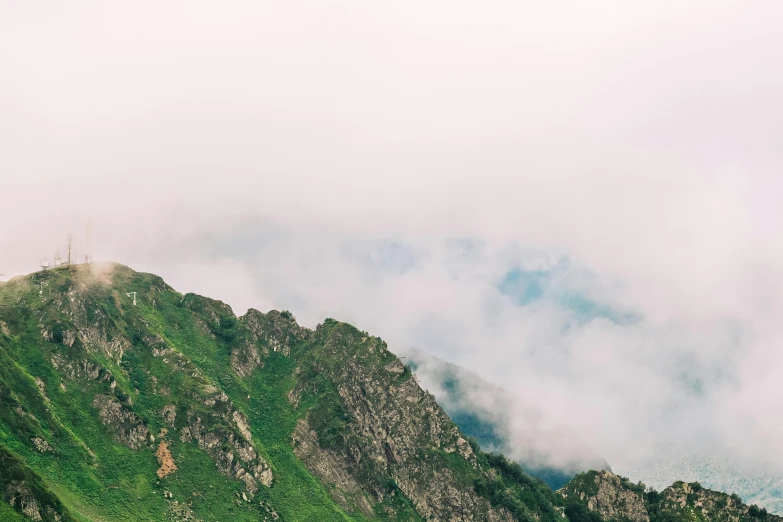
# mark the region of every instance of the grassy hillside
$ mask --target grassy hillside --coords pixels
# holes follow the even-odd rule
[[[225,304],[192,294],[180,295],[155,275],[137,273],[121,265],[82,265],[52,269],[0,285],[0,455],[7,464],[0,479],[0,518],[91,521],[178,520],[317,520],[321,521],[410,520],[563,520],[553,506],[560,501],[549,488],[500,456],[484,454],[468,441],[381,340],[338,321],[327,320],[314,331],[299,327],[289,312],[251,312],[238,319]]]
[[[4,302],[14,301],[15,305],[0,308],[0,326],[4,331],[0,345],[1,405],[0,444],[14,451],[37,472],[70,510],[88,520],[162,520],[172,516],[185,518],[190,511],[203,520],[256,520],[275,517],[266,510],[273,501],[283,519],[347,520],[347,516],[294,457],[283,431],[268,439],[269,449],[259,440],[245,440],[234,417],[247,417],[250,388],[231,372],[229,348],[224,340],[210,333],[201,317],[187,308],[187,300],[155,277],[120,268],[110,274],[53,270],[8,283],[3,289]],[[272,449],[279,457],[285,471],[273,488],[256,485],[253,495],[234,466],[241,462],[240,452],[255,451],[266,461]],[[160,479],[157,474],[159,464],[156,454],[162,440],[166,442],[178,470]],[[282,426],[297,413],[290,408],[277,410],[274,423]],[[102,416],[96,397],[117,408]],[[303,488],[311,502],[277,501],[298,498]],[[202,432],[185,438],[182,432],[195,425]],[[241,463],[246,477],[254,458]],[[137,291],[137,306],[125,294]],[[36,446],[36,440],[44,441],[45,449]]]

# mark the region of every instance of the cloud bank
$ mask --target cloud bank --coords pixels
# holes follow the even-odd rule
[[[781,415],[783,244],[776,240],[783,223],[779,202],[783,193],[783,100],[783,43],[777,23],[783,10],[778,2],[658,3],[654,5],[496,2],[481,7],[465,2],[398,2],[388,7],[352,2],[272,4],[139,2],[126,6],[0,2],[0,143],[0,271],[8,276],[33,270],[73,233],[77,251],[160,274],[176,288],[221,298],[236,308],[288,308],[310,327],[330,315],[385,337],[399,352],[414,346],[469,368],[544,413],[543,426],[574,431],[616,469],[642,476],[650,459],[681,461],[683,455],[731,455],[737,466],[783,474],[783,421]]]

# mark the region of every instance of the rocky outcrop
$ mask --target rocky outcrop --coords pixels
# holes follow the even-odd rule
[[[634,522],[649,522],[650,518],[645,505],[644,492],[644,486],[639,487],[631,484],[628,480],[620,477],[608,471],[593,471],[576,476],[565,488],[558,491],[566,501],[577,501],[586,504],[589,510],[598,513],[603,520],[628,520]]]
[[[262,348],[261,352],[256,344],[249,341],[247,341],[232,350],[231,361],[232,368],[240,377],[247,377],[257,368],[262,365],[262,355],[268,354],[268,349]]]
[[[33,521],[40,521],[44,520],[41,506],[24,483],[15,481],[10,483],[6,488],[4,492],[4,500],[9,504],[14,507],[26,517]]]
[[[325,483],[339,484],[334,495],[340,503],[363,505],[357,486],[371,502],[381,502],[396,491],[409,498],[417,512],[427,520],[467,520],[502,521],[514,519],[503,509],[494,507],[454,473],[448,455],[457,456],[466,467],[474,469],[480,474],[473,450],[431,395],[420,388],[410,373],[388,349],[383,341],[341,323],[330,322],[315,331],[320,347],[309,350],[307,356],[312,368],[308,371],[302,370],[299,382],[292,395],[298,399],[320,389],[324,382],[332,383],[337,396],[311,412],[311,418],[299,423],[293,437],[293,443],[297,453],[310,470]],[[344,419],[336,436],[329,435],[335,417]],[[324,390],[320,396],[330,397]]]
[[[60,354],[56,353],[51,356],[51,362],[55,369],[62,370],[63,374],[71,380],[88,380],[103,383],[107,383],[112,390],[116,385],[111,371],[92,361],[85,359],[76,360],[68,359]]]
[[[129,349],[131,345],[129,341],[123,337],[118,335],[113,335],[105,329],[98,326],[89,326],[78,331],[78,337],[87,350],[95,352],[120,360],[125,351]],[[106,318],[100,318],[105,322]]]
[[[273,481],[272,471],[265,459],[252,446],[248,440],[221,429],[210,429],[200,416],[190,413],[188,417],[188,424],[181,430],[181,441],[187,442],[192,440],[196,442],[199,448],[207,452],[214,460],[220,472],[226,476],[243,481],[249,493],[254,494],[258,489],[259,484],[270,488]],[[237,425],[237,431],[242,431]]]
[[[671,518],[683,516],[713,522],[738,522],[745,521],[782,522],[783,518],[766,512],[754,505],[749,506],[744,504],[738,496],[710,490],[703,487],[698,483],[677,482],[656,495],[656,507],[662,513]]]
[[[116,441],[132,449],[137,450],[147,443],[149,436],[149,431],[147,427],[135,413],[120,403],[116,398],[105,395],[97,395],[94,399],[92,404],[98,411],[99,417],[101,421],[109,430],[113,435]]]
[[[161,417],[162,415],[164,421],[168,426],[173,427],[175,426],[176,418],[176,406],[172,404],[164,406],[161,412]]]
[[[273,351],[280,352],[284,355],[289,355],[291,346],[300,341],[306,340],[312,336],[312,331],[297,324],[295,319],[288,311],[281,312],[273,310],[265,314],[251,308],[241,320],[250,334],[250,339],[255,342],[263,341]]]
[[[40,437],[33,437],[32,441],[37,451],[41,453],[45,453],[52,452],[53,450],[49,443],[45,440]]]
[[[280,312],[273,310],[265,314],[251,308],[239,321],[243,338],[233,349],[231,359],[233,369],[239,375],[243,377],[249,376],[256,368],[263,366],[263,360],[271,352],[279,352],[285,356],[290,355],[291,347],[312,337],[313,331],[300,326],[289,312]]]
[[[292,440],[295,454],[322,483],[329,485],[331,495],[340,505],[346,509],[360,512],[364,515],[371,518],[373,512],[372,505],[358,481],[352,476],[350,468],[344,459],[337,453],[320,446],[317,433],[310,427],[308,422],[306,418],[298,421]]]

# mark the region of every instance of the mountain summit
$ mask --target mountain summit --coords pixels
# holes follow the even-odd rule
[[[115,264],[69,265],[21,277],[0,285],[0,497],[0,521],[222,521],[226,520],[341,521],[395,520],[559,522],[576,518],[650,520],[665,512],[668,520],[717,519],[714,513],[727,513],[725,520],[780,519],[730,500],[731,512],[691,497],[692,488],[670,497],[679,511],[661,507],[643,486],[631,486],[607,472],[579,476],[557,493],[500,455],[485,453],[461,432],[381,339],[329,318],[313,330],[299,326],[289,312],[251,310],[238,318],[226,304],[193,294],[179,294],[158,277]],[[630,515],[625,510],[629,498],[638,509]]]

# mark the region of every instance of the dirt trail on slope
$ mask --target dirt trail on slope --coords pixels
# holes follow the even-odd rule
[[[163,438],[166,434],[166,429],[162,429],[160,434],[161,440],[156,452],[156,456],[160,464],[160,468],[156,471],[159,478],[163,478],[177,470],[177,466],[176,466],[171,453],[168,447],[168,443]]]

